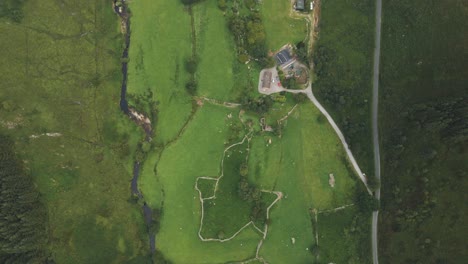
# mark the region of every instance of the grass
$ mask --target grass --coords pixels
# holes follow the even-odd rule
[[[343,132],[351,149],[363,172],[369,176],[373,176],[373,154],[371,140],[371,121],[372,69],[374,38],[375,18],[374,0],[360,1],[356,0],[346,1],[329,0],[321,2],[321,8],[318,29],[318,36],[312,56],[315,74],[313,81],[314,92],[322,104],[332,116],[337,124]]]
[[[207,198],[211,197],[215,195],[215,190],[216,180],[214,179],[203,179],[201,178],[197,180],[197,186],[200,191],[202,194],[202,198]]]
[[[120,38],[117,19],[107,1],[83,1],[71,4],[47,0],[40,3],[29,1],[24,5],[24,18],[21,25],[0,20],[0,52],[6,63],[1,65],[0,113],[2,117],[0,131],[11,136],[15,141],[19,154],[35,181],[47,208],[49,222],[48,253],[56,263],[120,263],[134,259],[148,258],[149,250],[146,232],[139,208],[129,203],[131,174],[129,168],[133,146],[139,133],[121,113],[118,107],[120,80],[119,74]],[[61,133],[59,137],[42,136],[36,139],[30,136],[44,133]]]
[[[466,209],[465,195],[467,163],[467,140],[451,119],[466,124],[466,111],[462,108],[460,112],[450,106],[455,98],[463,98],[466,106],[466,94],[467,58],[466,54],[467,14],[466,6],[453,1],[440,2],[412,1],[394,1],[383,3],[381,73],[381,101],[380,120],[382,147],[382,169],[383,177],[382,202],[383,212],[379,229],[381,233],[379,240],[382,263],[463,263],[467,258],[464,247],[466,215],[460,212]],[[449,138],[443,136],[446,128],[453,131]],[[428,151],[436,154],[432,157],[426,156]],[[443,113],[439,115],[435,109],[443,109]]]
[[[176,263],[215,263],[245,259],[253,255],[259,235],[251,229],[242,232],[240,236],[232,241],[223,243],[203,242],[197,237],[200,221],[200,203],[197,192],[194,187],[196,178],[200,176],[215,176],[220,174],[219,166],[224,148],[224,143],[229,123],[226,124],[227,116],[232,110],[206,104],[198,111],[187,130],[179,140],[165,150],[158,164],[158,176],[164,187],[165,196],[163,208],[164,212],[161,222],[161,229],[157,236],[159,249],[170,259]]]
[[[179,1],[134,1],[129,5],[132,13],[132,22],[135,26],[131,30],[131,43],[129,55],[132,62],[130,63],[128,89],[129,94],[144,94],[148,89],[153,92],[153,100],[158,102],[158,125],[155,132],[157,142],[166,143],[175,138],[180,129],[188,118],[191,112],[192,100],[185,90],[185,84],[190,75],[185,71],[185,60],[191,57],[191,41],[190,16]]]
[[[274,188],[277,178],[270,175],[277,175],[281,171],[280,175],[298,174],[302,176],[298,185],[303,187],[307,202],[318,209],[332,208],[350,202],[350,198],[345,195],[351,192],[357,178],[354,174],[350,172],[343,161],[345,157],[341,145],[328,123],[320,123],[317,119],[321,113],[310,103],[297,107],[288,119],[281,139],[272,138],[272,144],[268,146],[269,151],[266,155],[259,150],[266,146],[266,139],[259,138],[253,141],[253,149],[259,148],[258,152],[252,151],[250,165],[255,171],[254,181],[261,183],[263,188]],[[335,187],[331,188],[328,182],[330,173],[334,174],[336,180]],[[284,108],[290,111],[291,105]]]
[[[273,136],[273,144],[268,147],[264,145],[270,135],[254,137],[250,151],[249,166],[249,179],[262,189],[282,191],[287,196],[272,208],[270,232],[259,255],[274,263],[313,261],[313,256],[307,248],[314,244],[313,231],[309,212],[310,208],[327,209],[349,203],[355,184],[354,174],[350,174],[344,162],[343,149],[330,126],[317,122],[319,112],[310,103],[298,108],[288,121],[282,139]],[[253,257],[257,244],[262,236],[250,226],[231,241],[222,243],[201,241],[197,235],[200,222],[200,204],[197,191],[193,188],[198,176],[216,177],[220,175],[219,167],[227,139],[230,135],[229,127],[234,123],[227,117],[230,113],[236,119],[238,111],[204,103],[178,139],[163,149],[159,160],[156,154],[150,154],[151,165],[145,165],[140,185],[147,201],[154,207],[159,207],[163,200],[161,228],[157,235],[158,249],[169,259],[175,263],[215,263],[244,260]],[[224,18],[214,4],[205,2],[194,7],[195,27],[197,31],[197,51],[201,59],[196,75],[200,84],[199,94],[217,99],[235,101],[238,91],[237,87],[232,88],[233,78],[250,78],[245,68],[236,61],[234,54],[228,51],[233,49],[232,38],[228,35]],[[225,177],[220,182],[217,199],[205,202],[205,224],[202,230],[202,236],[215,238],[222,232],[224,237],[229,237],[249,221],[250,205],[237,198],[237,187],[240,176],[238,171],[241,160],[245,158],[245,154],[240,152],[244,145],[230,151],[226,159]],[[293,106],[289,101],[285,104],[275,104],[275,109],[267,115],[268,122],[273,122],[286,114]],[[210,188],[212,184],[201,179],[203,198],[212,195]],[[328,173],[334,173],[337,182],[333,190],[328,184]],[[168,86],[155,87],[155,94],[167,94]],[[259,116],[247,112],[248,117],[252,119],[256,130]],[[296,238],[296,245],[290,245],[291,237]],[[226,89],[219,89],[218,83],[226,84]],[[159,111],[167,111],[161,103]],[[161,115],[159,121],[169,118]],[[133,20],[135,28],[139,20]],[[288,42],[281,38],[281,44]],[[181,112],[173,112],[174,117]],[[163,194],[156,189],[163,189]]]
[[[209,238],[216,238],[219,233],[224,233],[226,237],[230,237],[251,220],[249,218],[251,205],[247,202],[242,201],[238,196],[237,191],[238,185],[241,178],[239,171],[240,166],[246,159],[246,150],[248,145],[245,141],[244,144],[238,145],[227,151],[224,160],[224,176],[219,182],[219,189],[216,195],[216,199],[205,202],[205,224],[202,233],[203,236]]]
[[[317,224],[319,247],[319,260],[324,263],[371,263],[370,255],[365,252],[369,250],[368,243],[363,246],[362,241],[369,240],[369,227],[370,221],[369,217],[363,217],[353,206],[339,211],[331,213],[322,213],[318,215]]]
[[[307,23],[305,19],[295,19],[290,17],[290,11],[292,8],[290,1],[286,0],[277,1],[273,0],[262,1],[261,10],[266,32],[267,48],[273,51],[277,50],[287,43],[291,43],[295,44],[305,39],[307,35]]]
[[[199,64],[197,77],[199,81],[199,95],[226,101],[232,98],[232,94],[236,92],[236,85],[243,80],[235,77],[235,72],[239,68],[235,51],[235,47],[224,17],[222,12],[217,6],[216,1],[208,1],[205,3],[195,6],[194,13],[199,29],[197,36]]]
[[[319,111],[310,104],[306,104],[298,107],[288,119],[281,139],[273,137],[271,145],[265,146],[269,137],[257,137],[252,143],[250,166],[253,171],[252,180],[266,189],[272,189],[283,192],[285,197],[276,205],[271,214],[271,225],[268,237],[261,252],[272,263],[281,263],[290,262],[295,263],[310,262],[314,259],[310,250],[314,242],[314,234],[310,216],[309,209],[316,208],[320,210],[332,208],[353,202],[350,196],[356,183],[355,175],[350,173],[343,161],[343,156],[342,148],[329,125],[317,122]],[[336,186],[332,189],[328,183],[328,173],[334,173],[336,180]],[[295,238],[295,245],[291,243],[291,238]],[[286,106],[287,112],[292,106]]]

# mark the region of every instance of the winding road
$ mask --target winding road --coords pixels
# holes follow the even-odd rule
[[[358,175],[361,180],[364,184],[370,194],[373,194],[367,184],[366,176],[361,170],[350,149],[348,143],[347,143],[343,134],[333,119],[323,106],[320,103],[313,94],[311,82],[309,82],[307,89],[299,90],[286,89],[283,87],[278,85],[278,83],[273,81],[269,89],[263,89],[260,81],[258,87],[258,92],[262,94],[269,95],[269,94],[278,93],[283,91],[291,93],[305,93],[310,100],[320,111],[327,119],[330,124],[339,138],[344,148],[349,160],[352,164],[353,168]],[[275,80],[278,73],[275,67],[271,68],[265,69],[260,72],[259,77],[261,81],[264,71],[272,71],[272,80]]]
[[[380,165],[380,150],[379,146],[378,123],[378,107],[379,85],[379,76],[380,56],[381,34],[381,24],[382,4],[382,0],[376,0],[376,26],[375,43],[373,67],[373,87],[372,110],[372,126],[373,142],[374,160],[375,176],[380,183],[380,174],[381,170]],[[378,218],[379,210],[373,212],[372,217],[372,248],[373,264],[378,264]],[[375,192],[375,197],[380,201],[380,185]]]

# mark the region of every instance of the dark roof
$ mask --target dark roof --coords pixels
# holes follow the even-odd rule
[[[303,0],[297,0],[296,3],[296,9],[300,10],[304,10],[305,8],[305,1]]]
[[[292,59],[292,58],[288,50],[286,49],[284,49],[282,50],[276,54],[275,58],[279,65],[282,65],[286,63]]]

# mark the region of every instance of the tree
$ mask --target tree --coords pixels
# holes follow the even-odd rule
[[[185,62],[185,68],[188,73],[193,74],[196,72],[198,64],[198,61],[196,57],[189,57]]]
[[[44,250],[47,239],[46,227],[47,215],[44,205],[40,201],[39,193],[36,189],[31,177],[24,170],[23,163],[15,154],[13,146],[13,142],[10,138],[0,135],[0,192],[2,195],[0,197],[0,263],[42,263],[45,261]]]
[[[181,2],[185,5],[192,5],[198,3],[196,2],[200,2],[200,0],[181,0]]]
[[[357,192],[355,195],[355,204],[356,204],[362,213],[371,212],[377,210],[379,207],[379,201],[374,197],[370,195],[366,192]]]
[[[225,11],[227,7],[226,0],[218,0],[218,8],[223,11]]]
[[[195,79],[191,78],[193,79],[191,79],[186,83],[185,87],[188,93],[193,96],[194,95],[195,95],[197,90],[198,84]]]
[[[307,47],[303,41],[296,43],[296,54],[300,61],[309,65],[309,61]]]
[[[241,176],[245,177],[246,175],[247,177],[248,171],[248,165],[246,163],[242,163],[240,167],[240,172]]]
[[[367,177],[367,184],[369,188],[373,191],[377,190],[380,186],[380,181],[377,177],[373,176],[369,176],[371,177]]]

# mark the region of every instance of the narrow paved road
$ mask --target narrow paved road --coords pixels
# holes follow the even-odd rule
[[[373,73],[373,88],[372,111],[372,128],[374,151],[374,158],[375,176],[380,182],[380,150],[379,146],[378,123],[378,106],[379,84],[379,74],[380,56],[381,34],[381,24],[382,2],[381,0],[376,0],[376,23],[375,46],[374,52]],[[379,211],[374,211],[372,215],[372,246],[373,264],[378,264],[378,217]],[[375,197],[380,200],[380,186],[375,192]]]
[[[310,100],[320,111],[327,119],[330,124],[339,138],[351,163],[351,164],[361,180],[364,184],[370,195],[371,191],[368,186],[365,174],[361,170],[350,149],[347,143],[343,134],[331,116],[315,97],[313,94],[312,89],[310,81],[307,88],[303,90],[296,90],[286,89],[282,86],[278,86],[276,83],[272,83],[271,88],[267,89],[263,89],[261,84],[258,85],[258,92],[267,95],[284,91],[292,93],[303,93],[307,95]],[[273,79],[278,75],[276,68],[269,68],[261,71],[259,78],[261,79],[264,71],[268,70],[272,72]]]

